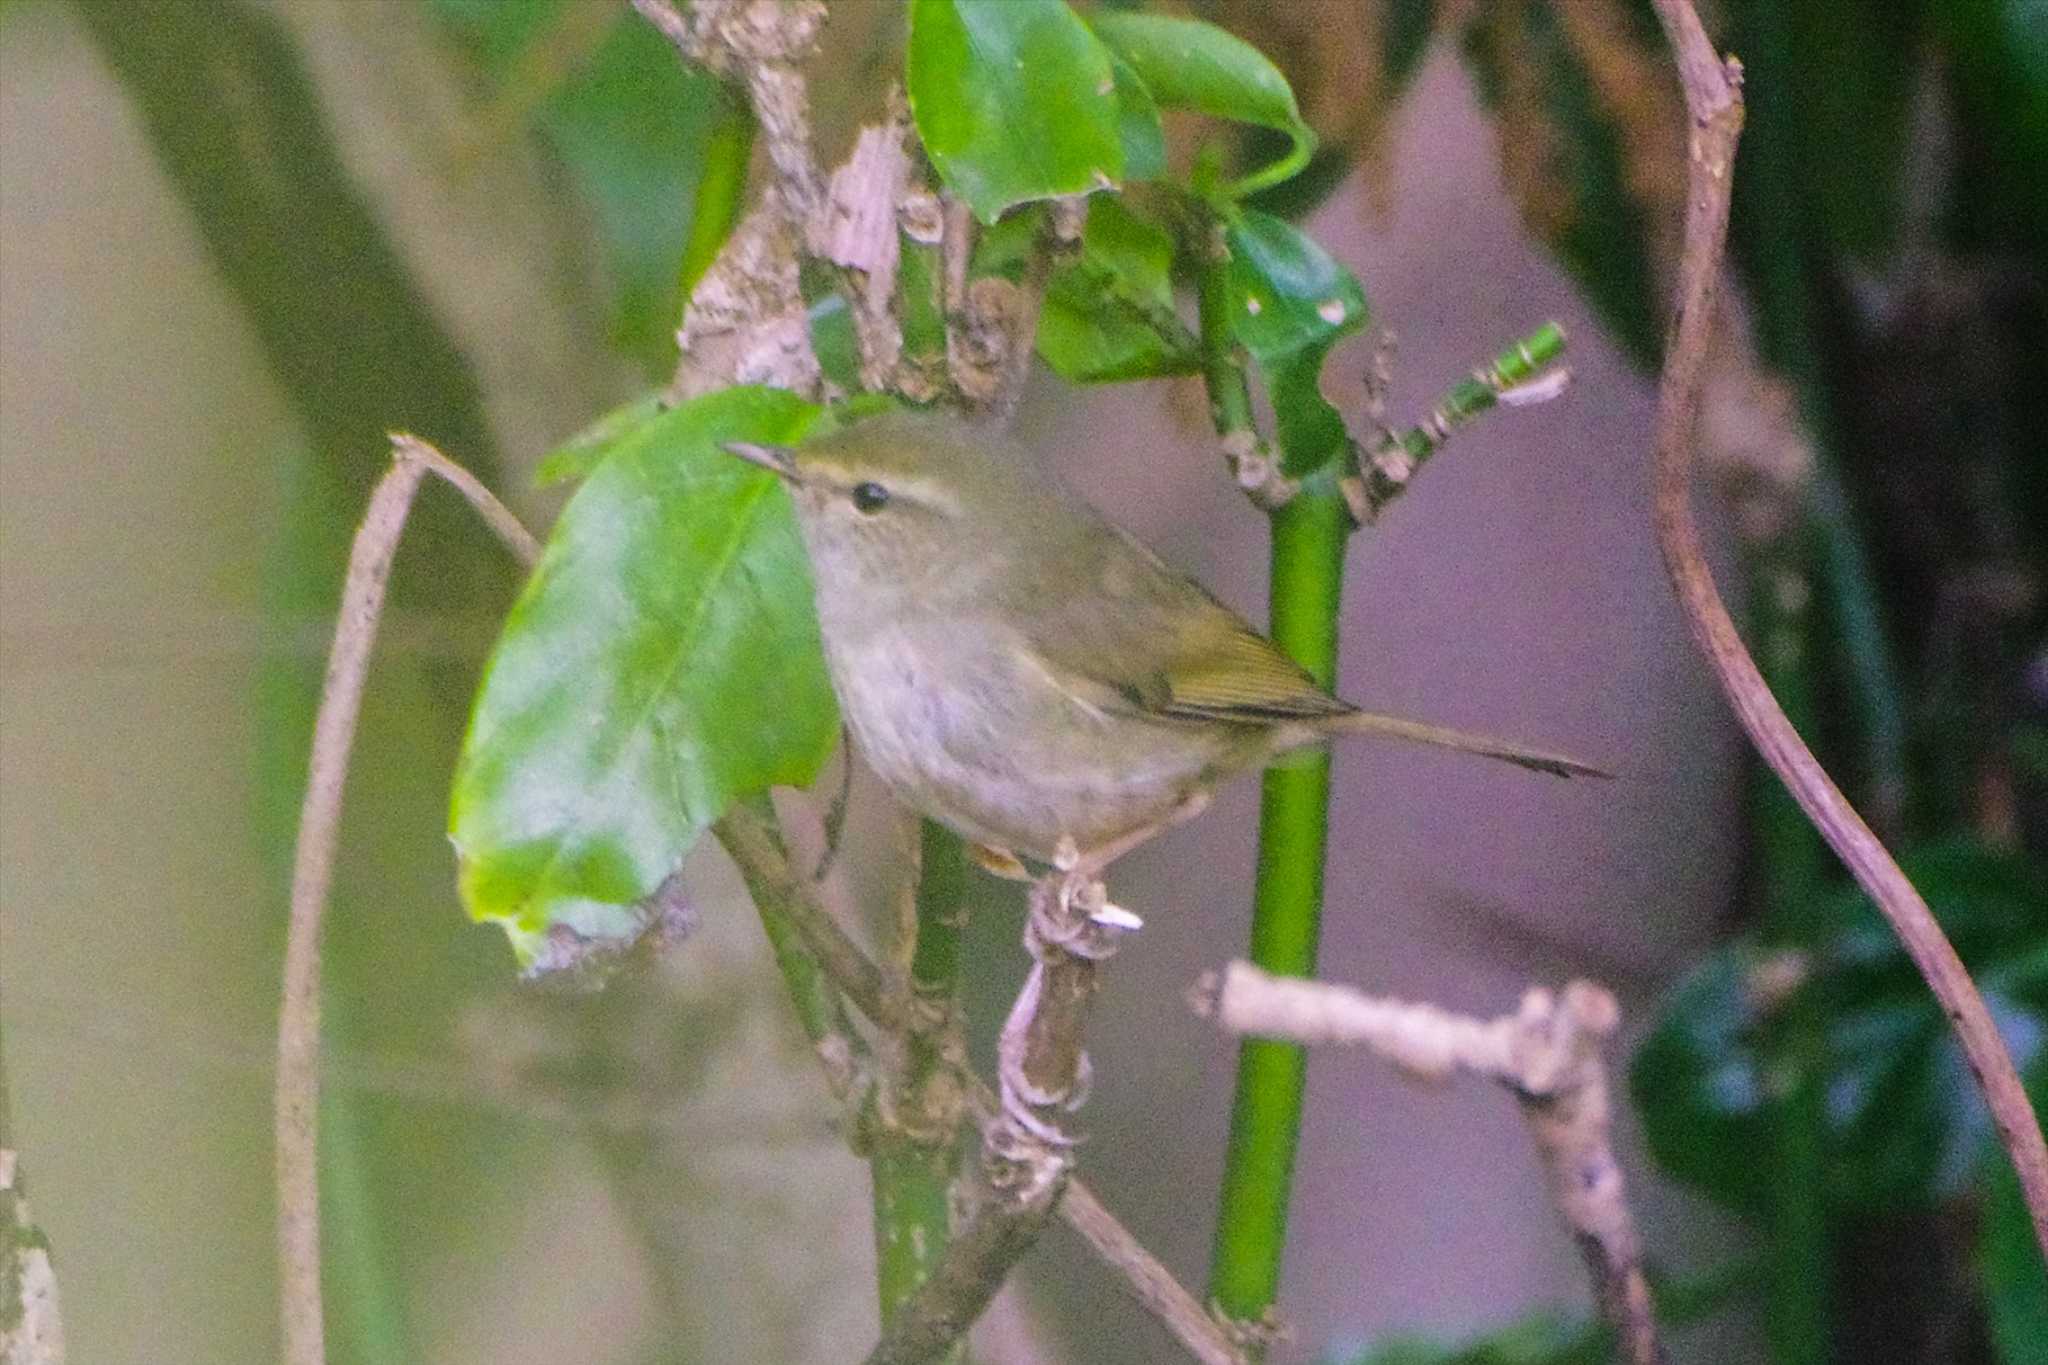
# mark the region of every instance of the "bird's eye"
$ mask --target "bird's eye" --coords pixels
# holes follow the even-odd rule
[[[889,490],[881,484],[869,481],[858,484],[851,491],[851,498],[854,505],[861,513],[872,514],[878,511],[887,504],[891,496]]]

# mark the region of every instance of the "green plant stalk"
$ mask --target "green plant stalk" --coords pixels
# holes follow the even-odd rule
[[[1363,474],[1365,493],[1364,519],[1368,520],[1403,491],[1452,433],[1498,405],[1501,393],[1528,382],[1562,354],[1566,342],[1561,328],[1554,322],[1546,322],[1537,330],[1499,353],[1488,367],[1475,371],[1446,390],[1422,422],[1398,433],[1390,432],[1366,455]],[[1390,462],[1386,457],[1397,450],[1404,457]]]
[[[1260,1320],[1277,1297],[1306,1077],[1306,1053],[1300,1046],[1264,1040],[1242,1042],[1210,1276],[1210,1297],[1234,1320]],[[1330,764],[1326,752],[1268,770],[1263,779],[1257,870],[1249,958],[1275,974],[1307,976],[1315,969],[1326,851]],[[1342,500],[1333,494],[1304,492],[1273,515],[1270,590],[1272,638],[1326,688],[1335,683],[1338,615],[1350,516]]]
[[[905,1042],[901,1077],[895,1081],[897,1114],[918,1124],[912,1131],[879,1126],[870,1157],[878,1291],[884,1324],[923,1286],[942,1259],[951,1239],[952,1189],[958,1167],[959,1100],[948,1058],[960,1051],[959,983],[966,912],[967,859],[960,839],[929,820],[920,822],[916,898],[916,938],[909,969],[914,1025]],[[954,1363],[964,1359],[964,1345],[958,1344],[940,1359]]]
[[[679,269],[680,293],[685,305],[724,246],[741,215],[757,124],[745,98],[729,87],[721,92],[722,109],[707,138],[692,217]]]

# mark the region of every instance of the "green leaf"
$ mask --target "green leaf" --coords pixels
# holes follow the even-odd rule
[[[1342,463],[1348,457],[1349,439],[1342,418],[1320,391],[1320,371],[1330,349],[1340,338],[1365,326],[1369,310],[1360,283],[1308,236],[1281,219],[1250,209],[1234,215],[1226,230],[1232,333],[1258,363],[1274,413],[1284,472],[1298,479]]]
[[[1982,1220],[1980,1257],[1989,1321],[1999,1360],[2005,1365],[2048,1365],[2048,1274],[2015,1171],[2001,1148],[1988,1143],[1983,1159],[1991,1172]],[[2027,1089],[2038,1113],[2048,1112],[2048,1065],[2036,1065],[2027,1079]]]
[[[1445,1342],[1407,1335],[1384,1340],[1360,1352],[1330,1358],[1348,1365],[1592,1365],[1609,1357],[1610,1345],[1596,1329],[1541,1311],[1495,1331],[1460,1342]]]
[[[1123,119],[1109,53],[1062,0],[912,0],[907,58],[909,99],[920,137],[946,185],[987,224],[1017,203],[1115,186],[1124,176]]]
[[[606,457],[617,442],[661,413],[667,401],[663,394],[656,392],[642,395],[609,412],[545,456],[536,470],[535,483],[544,487],[585,477]]]
[[[724,453],[721,441],[793,444],[817,419],[821,410],[779,389],[734,388],[705,396],[620,430],[555,524],[541,562],[510,615],[485,671],[455,778],[449,830],[461,861],[460,889],[472,917],[502,925],[528,972],[571,964],[580,953],[628,945],[649,926],[640,903],[676,868],[703,830],[741,796],[812,779],[834,744],[838,724],[811,605],[809,572],[786,496],[773,477]]]
[[[1293,142],[1288,155],[1228,188],[1225,193],[1234,199],[1287,179],[1300,170],[1314,150],[1314,135],[1302,120],[1292,88],[1277,67],[1258,49],[1217,26],[1202,21],[1138,12],[1102,13],[1094,19],[1095,31],[1119,58],[1128,63],[1161,107],[1184,109],[1286,132]]]
[[[1055,372],[1074,383],[1101,383],[1199,373],[1202,364],[1199,342],[1175,313],[1170,274],[1174,242],[1162,227],[1132,212],[1120,199],[1103,195],[1091,201],[1080,255],[1050,281],[1039,323],[1038,352]]]
[[[1828,1199],[1839,1209],[1877,1211],[1928,1203],[1953,1191],[1972,1174],[1989,1121],[1944,1016],[1877,910],[1857,893],[1821,909],[1848,924],[1799,989],[1817,1006],[1826,1028],[1824,1085],[1828,1120]],[[1631,1084],[1652,1150],[1665,1169],[1731,1207],[1754,1212],[1767,1206],[1769,1169],[1755,1154],[1769,1150],[1789,1078],[1774,1075],[1770,1010],[1757,987],[1775,960],[1753,941],[1741,940],[1717,952],[1676,989],[1632,1065]],[[1923,847],[1904,863],[1971,970],[2021,1064],[2048,1039],[2048,883],[2038,866],[1969,843]]]
[[[1663,317],[1649,252],[1645,211],[1629,191],[1622,130],[1598,98],[1551,5],[1483,6],[1463,33],[1463,56],[1485,107],[1502,123],[1501,150],[1518,149],[1518,165],[1505,175],[1529,231],[1543,242],[1573,278],[1605,328],[1641,368],[1654,371],[1661,353]],[[1662,56],[1647,54],[1641,60],[1656,69],[1667,69]],[[1645,43],[1656,38],[1655,26],[1647,26]]]
[[[1167,168],[1165,142],[1157,105],[1151,93],[1129,63],[1111,53],[1115,90],[1119,106],[1119,132],[1123,155],[1125,180],[1133,182],[1156,179],[1164,174]]]

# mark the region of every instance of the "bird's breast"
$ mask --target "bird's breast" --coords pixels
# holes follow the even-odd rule
[[[1160,818],[1190,791],[1210,781],[1220,756],[1214,736],[1200,727],[1156,723],[1096,705],[1052,675],[1019,640],[997,623],[970,617],[875,624],[859,630],[826,628],[827,657],[848,728],[868,765],[907,804],[978,841],[1047,859],[1064,835],[1086,850]]]

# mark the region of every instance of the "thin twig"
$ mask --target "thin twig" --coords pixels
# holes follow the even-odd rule
[[[1087,200],[1082,195],[1051,200],[1018,288],[997,390],[987,405],[990,414],[1000,419],[1014,412],[1028,378],[1046,293],[1054,274],[1078,255],[1087,213]]]
[[[1307,1043],[1363,1044],[1410,1075],[1436,1080],[1460,1070],[1502,1083],[1515,1096],[1536,1142],[1553,1202],[1572,1230],[1602,1309],[1632,1365],[1660,1365],[1663,1360],[1637,1234],[1611,1139],[1611,1103],[1599,1049],[1620,1022],[1612,994],[1590,982],[1572,981],[1558,998],[1539,988],[1526,993],[1516,1014],[1481,1020],[1426,1005],[1371,997],[1345,986],[1271,975],[1242,960],[1227,966],[1220,989],[1199,990],[1198,1004],[1230,1032]]]
[[[321,929],[331,885],[349,759],[369,662],[393,560],[415,494],[426,473],[435,473],[456,486],[519,558],[530,566],[538,556],[537,542],[486,489],[423,441],[401,434],[392,437],[394,462],[374,491],[352,545],[338,617],[317,716],[295,854],[278,1035],[274,1110],[282,1325],[287,1365],[319,1365],[324,1359],[320,1258],[317,1142]]]
[[[1660,391],[1653,518],[1668,571],[1695,637],[1751,741],[1885,916],[1948,1016],[1984,1096],[2002,1144],[2016,1168],[2039,1242],[2048,1253],[2048,1144],[2002,1039],[1974,983],[1917,890],[1801,741],[1758,671],[1714,585],[1689,507],[1689,464],[1703,387],[1729,213],[1731,174],[1743,115],[1739,63],[1717,56],[1689,0],[1654,0],[1676,58],[1691,118],[1690,183],[1677,300]]]
[[[1386,431],[1363,454],[1361,475],[1343,477],[1339,485],[1356,524],[1369,525],[1409,486],[1416,474],[1453,432],[1499,404],[1518,405],[1546,401],[1563,393],[1569,375],[1564,369],[1544,370],[1564,349],[1564,334],[1555,322],[1547,324],[1500,352],[1489,365],[1479,367],[1440,396],[1422,420],[1404,432]],[[1384,383],[1377,373],[1368,383],[1369,393]]]

